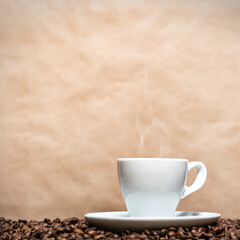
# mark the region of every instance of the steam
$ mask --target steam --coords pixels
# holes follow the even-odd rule
[[[149,81],[147,68],[145,66],[144,77],[144,89],[143,96],[136,118],[136,126],[139,137],[138,153],[138,157],[164,157],[169,155],[171,148],[171,144],[169,132],[164,122],[153,116],[152,107],[152,102],[149,87]]]

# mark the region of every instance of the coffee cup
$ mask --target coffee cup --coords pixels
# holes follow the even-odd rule
[[[207,176],[207,171],[205,165],[200,162],[190,162],[186,159],[168,158],[118,158],[118,174],[121,191],[130,216],[133,217],[167,217],[174,216],[175,212],[180,200],[201,188],[205,181]],[[194,182],[191,186],[186,186],[187,173],[193,168],[197,168],[197,176]]]

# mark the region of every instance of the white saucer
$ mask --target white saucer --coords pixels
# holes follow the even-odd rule
[[[176,227],[180,226],[183,227],[198,226],[202,226],[215,223],[220,217],[222,215],[218,213],[204,212],[183,212],[177,211],[173,217],[130,217],[126,211],[120,211],[118,212],[105,212],[89,213],[85,214],[85,218],[91,225],[101,229],[105,229],[114,232],[122,232],[127,229],[133,231],[140,232],[146,230],[144,229],[155,230],[172,226]]]

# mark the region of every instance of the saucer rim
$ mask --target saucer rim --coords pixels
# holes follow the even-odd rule
[[[149,220],[154,221],[154,220],[158,221],[161,220],[174,221],[178,221],[194,219],[198,219],[215,218],[220,218],[221,216],[221,214],[220,213],[210,212],[203,212],[183,211],[175,211],[178,213],[199,213],[204,214],[206,215],[191,216],[187,216],[179,217],[175,216],[169,217],[140,217],[120,216],[116,216],[112,215],[108,216],[105,214],[120,214],[120,213],[124,214],[128,214],[128,212],[126,211],[111,211],[109,212],[99,212],[87,213],[83,216],[86,218],[102,219],[111,220],[115,221],[113,220],[136,221],[144,221]]]

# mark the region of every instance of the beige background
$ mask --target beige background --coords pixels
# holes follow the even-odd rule
[[[118,184],[116,162],[117,157],[159,156],[178,157],[204,162],[208,169],[208,178],[203,188],[182,201],[178,210],[221,212],[224,217],[239,217],[240,209],[239,173],[240,169],[240,97],[240,0],[176,1],[26,1],[0,0],[0,6],[0,215],[11,218],[41,219],[45,217],[64,217],[75,216],[82,217],[84,213],[94,211],[112,211],[125,209]],[[190,182],[193,182],[194,171],[190,175]]]

